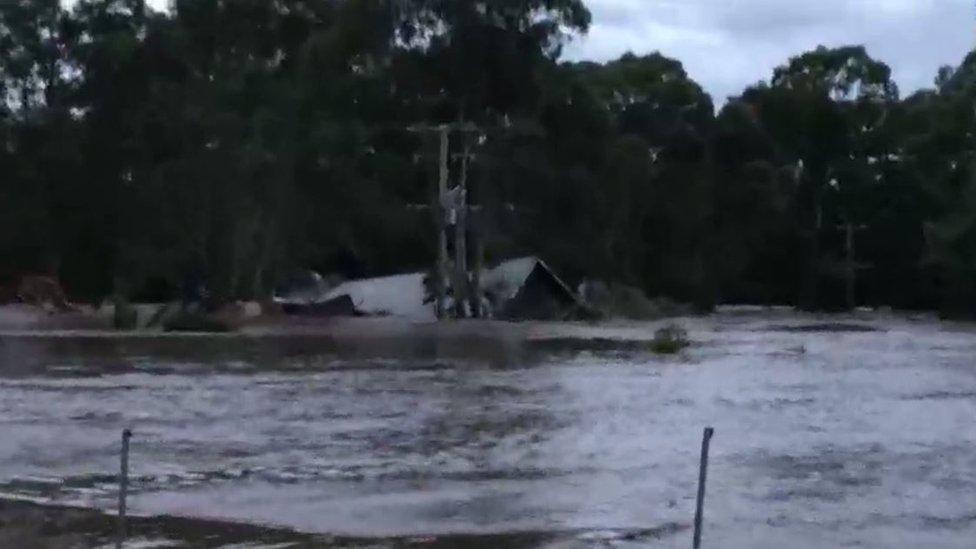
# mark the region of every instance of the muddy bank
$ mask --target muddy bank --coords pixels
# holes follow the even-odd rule
[[[567,548],[601,546],[605,543],[646,541],[687,530],[685,526],[671,525],[649,530],[626,532],[605,532],[596,537],[577,533],[517,533],[501,535],[458,535],[431,537],[424,536],[376,539],[307,534],[290,530],[238,523],[192,519],[164,516],[149,517],[129,517],[127,541],[124,547],[147,549],[164,547],[281,549],[285,548],[362,549],[401,549],[414,548],[437,549],[482,549]],[[90,509],[44,505],[0,498],[0,547],[20,548],[69,549],[103,547],[107,549],[115,546],[117,538],[117,523],[115,517]]]
[[[23,501],[0,499],[0,547],[64,549],[102,546],[113,547],[117,537],[117,523],[115,518],[98,511],[73,507],[45,506]],[[166,517],[132,517],[129,521],[129,546],[152,547],[218,547],[234,544],[257,542],[270,545],[288,543],[311,547],[351,547],[331,540],[292,532],[247,525]]]

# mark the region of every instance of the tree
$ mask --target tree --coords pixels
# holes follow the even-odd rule
[[[860,45],[833,49],[819,48],[796,57],[775,70],[770,86],[757,86],[746,91],[741,99],[755,108],[759,118],[777,145],[777,163],[783,167],[792,166],[795,178],[797,215],[806,241],[807,255],[798,303],[805,308],[835,307],[842,303],[851,308],[854,282],[853,259],[847,251],[853,248],[833,244],[840,225],[845,232],[862,223],[866,214],[857,207],[863,202],[857,198],[868,186],[873,185],[878,174],[874,159],[887,157],[877,146],[884,141],[875,137],[883,132],[890,104],[898,99],[898,91],[887,65],[872,59]],[[841,291],[821,292],[825,283],[835,287],[842,278],[848,286],[846,304]]]
[[[591,16],[581,0],[499,0],[460,2],[441,0],[410,0],[400,3],[403,8],[397,21],[397,39],[403,47],[398,63],[410,67],[397,82],[410,94],[431,98],[430,115],[448,120],[460,117],[485,123],[496,123],[506,115],[519,115],[534,111],[540,95],[542,69],[558,57],[567,33],[587,31]]]
[[[0,240],[0,257],[11,257],[10,264],[0,266],[0,270],[14,274],[22,270],[57,272],[64,256],[72,249],[73,230],[71,216],[75,211],[72,204],[77,181],[74,177],[82,160],[79,149],[79,123],[72,115],[72,94],[77,82],[77,73],[70,50],[80,34],[68,14],[56,0],[45,0],[37,2],[8,2],[0,6],[0,89],[4,105],[0,109],[7,166],[4,173],[9,175],[0,187],[0,216],[4,220]]]

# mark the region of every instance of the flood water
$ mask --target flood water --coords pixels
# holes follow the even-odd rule
[[[976,545],[976,330],[969,326],[903,318],[818,319],[782,313],[730,313],[685,321],[695,345],[679,357],[661,358],[631,346],[516,345],[509,342],[454,343],[446,353],[437,345],[411,345],[398,354],[395,342],[349,350],[310,341],[275,343],[238,339],[139,340],[0,337],[0,492],[113,509],[120,429],[133,428],[130,508],[139,513],[163,513],[279,525],[306,531],[369,537],[463,533],[572,532],[577,546],[688,547],[691,533],[679,527],[662,536],[643,536],[644,530],[692,523],[702,428],[715,427],[706,506],[705,546],[730,548],[911,547],[968,548]],[[652,331],[647,325],[600,328],[604,338]]]

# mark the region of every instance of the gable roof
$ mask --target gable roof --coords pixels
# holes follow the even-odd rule
[[[425,303],[426,291],[424,280],[428,274],[420,272],[385,277],[348,281],[318,295],[306,303],[322,303],[348,295],[357,311],[369,315],[387,315],[419,321],[436,321],[435,307],[433,303]],[[579,298],[549,267],[543,260],[533,256],[527,256],[506,261],[482,273],[482,287],[498,301],[507,302],[515,298],[535,271],[540,268],[554,285],[570,300],[579,305]]]
[[[322,300],[329,300],[348,295],[358,311],[372,315],[387,315],[425,321],[437,320],[433,303],[425,303],[424,273],[408,274],[344,282],[324,295]]]
[[[505,261],[494,268],[485,272],[482,277],[483,287],[487,290],[495,291],[497,296],[507,300],[514,299],[533,271],[537,268],[542,268],[555,284],[570,298],[575,302],[580,301],[573,290],[556,275],[546,262],[539,258],[532,256],[528,256]]]

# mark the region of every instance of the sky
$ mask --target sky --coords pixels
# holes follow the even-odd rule
[[[923,87],[931,87],[938,69],[942,65],[958,65],[968,51],[976,47],[976,3],[972,0],[585,0],[593,15],[593,23],[587,36],[574,40],[564,49],[564,57],[574,60],[584,59],[607,61],[629,51],[640,54],[656,51],[682,61],[689,75],[703,86],[719,105],[729,96],[740,94],[746,86],[770,78],[773,69],[793,56],[821,45],[864,44],[871,56],[889,64],[903,96]]]
[[[584,0],[593,14],[593,23],[587,36],[575,39],[565,48],[564,57],[568,59],[606,61],[629,51],[640,54],[656,51],[682,61],[690,76],[697,81],[721,104],[728,96],[737,95],[747,86],[769,78],[773,69],[792,56],[822,44],[828,46],[864,44],[872,56],[889,64],[904,96],[922,87],[931,87],[938,68],[944,64],[958,65],[969,50],[976,46],[976,3],[972,0]],[[167,0],[148,0],[151,5],[162,9]]]

